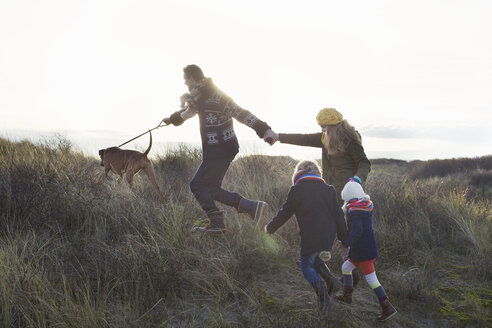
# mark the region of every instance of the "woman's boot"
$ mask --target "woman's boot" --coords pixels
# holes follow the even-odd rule
[[[379,321],[384,321],[390,318],[396,314],[398,312],[397,311],[387,298],[384,301],[380,302],[381,308],[382,308],[382,312],[380,316],[378,318]]]

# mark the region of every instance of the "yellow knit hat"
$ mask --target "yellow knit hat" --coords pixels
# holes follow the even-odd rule
[[[318,114],[316,118],[317,122],[320,126],[335,125],[339,123],[343,120],[343,117],[341,113],[339,113],[336,109],[332,108],[323,108]]]

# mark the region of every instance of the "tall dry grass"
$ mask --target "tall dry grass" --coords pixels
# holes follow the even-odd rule
[[[377,265],[384,270],[381,274],[383,283],[389,280],[391,293],[401,304],[412,303],[416,300],[426,302],[428,308],[440,314],[440,317],[453,320],[451,324],[470,326],[490,325],[491,312],[490,301],[492,297],[492,275],[489,269],[492,265],[492,206],[491,199],[471,195],[470,178],[460,172],[442,177],[411,179],[404,169],[397,175],[384,173],[385,169],[371,173],[367,182],[366,189],[375,203],[375,214],[374,225],[380,253]]]
[[[132,191],[125,185],[105,178],[97,160],[72,151],[64,140],[35,145],[28,142],[12,143],[3,139],[0,147],[0,202],[2,231],[0,245],[0,325],[8,327],[48,327],[57,325],[79,327],[132,327],[174,325],[196,327],[223,325],[236,322],[249,322],[253,325],[276,316],[262,311],[264,288],[258,285],[257,277],[279,271],[277,256],[282,257],[283,251],[276,241],[263,235],[252,222],[231,213],[227,223],[231,234],[219,239],[210,239],[191,233],[193,219],[203,215],[186,186],[200,160],[197,150],[183,148],[170,152],[156,161],[156,168],[166,201],[160,203],[144,179],[137,179],[136,189]],[[276,321],[290,324],[290,319],[280,318]],[[247,193],[249,184],[243,184]]]
[[[97,159],[78,152],[64,139],[37,144],[0,140],[0,326],[13,327],[309,327],[322,325],[372,327],[378,324],[366,318],[374,312],[375,300],[373,295],[359,294],[360,303],[350,307],[335,303],[328,319],[320,320],[310,302],[314,301],[314,294],[296,267],[299,240],[295,219],[290,220],[274,237],[266,235],[245,217],[238,215],[234,209],[224,207],[228,232],[224,236],[212,238],[191,233],[195,220],[204,216],[189,190],[188,183],[199,164],[201,155],[198,150],[182,147],[158,156],[154,161],[158,181],[166,200],[160,202],[144,177],[137,177],[135,190],[105,177]],[[410,180],[405,176],[405,166],[392,167],[387,163],[374,169],[365,185],[376,205],[374,224],[380,251],[377,267],[380,279],[402,314],[393,320],[395,326],[418,327],[422,316],[454,323],[486,323],[491,313],[486,301],[490,291],[491,216],[490,200],[469,197],[460,177],[453,177]],[[232,163],[223,187],[237,191],[249,198],[266,200],[271,206],[268,215],[272,217],[285,200],[296,161],[288,157],[257,156],[240,157]],[[338,273],[341,260],[335,257],[329,266]]]

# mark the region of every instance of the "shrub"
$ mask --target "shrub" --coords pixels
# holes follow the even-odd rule
[[[420,179],[432,177],[443,177],[451,174],[462,173],[469,173],[478,169],[485,170],[492,170],[492,155],[474,158],[465,158],[437,160],[421,161],[414,161],[409,163],[408,174],[411,179]]]

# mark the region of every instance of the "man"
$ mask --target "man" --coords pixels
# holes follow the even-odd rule
[[[258,136],[271,143],[276,135],[266,123],[260,120],[250,112],[240,107],[228,96],[215,86],[211,78],[206,78],[200,68],[195,65],[189,65],[184,68],[184,82],[190,92],[181,97],[181,110],[174,113],[169,117],[162,120],[165,124],[181,125],[184,121],[198,114],[199,118],[202,143],[203,159],[201,164],[190,183],[190,188],[196,199],[206,213],[210,221],[208,225],[195,230],[206,233],[222,233],[225,229],[223,213],[217,207],[214,201],[235,207],[239,213],[245,213],[255,220],[260,220],[266,207],[266,203],[262,201],[253,201],[245,198],[237,193],[228,191],[221,188],[222,181],[232,161],[239,151],[239,144],[233,128],[233,118],[255,130]]]

